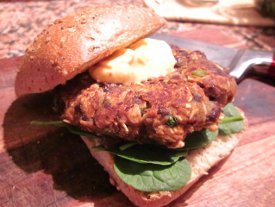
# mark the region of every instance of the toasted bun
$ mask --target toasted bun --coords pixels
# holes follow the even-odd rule
[[[17,75],[15,86],[16,94],[20,96],[25,94],[42,92],[53,89],[56,86],[64,83],[78,74],[83,72],[87,68],[121,48],[126,47],[132,43],[154,32],[163,25],[164,21],[149,9],[132,5],[113,5],[111,6],[96,6],[89,8],[80,9],[73,13],[56,21],[45,29],[35,40],[31,46],[27,49],[20,69]]]
[[[188,155],[187,159],[191,165],[192,170],[192,174],[191,179],[185,186],[178,190],[174,191],[165,191],[154,193],[145,193],[137,190],[128,185],[121,180],[115,172],[113,166],[114,161],[113,156],[109,153],[105,151],[95,151],[91,150],[95,144],[93,139],[89,138],[82,137],[82,138],[90,150],[90,151],[93,156],[104,168],[110,176],[111,183],[118,187],[116,188],[122,191],[128,198],[131,201],[137,206],[148,207],[157,207],[164,206],[171,202],[177,198],[189,189],[199,178],[207,173],[207,171],[221,160],[228,156],[238,143],[238,137],[234,135],[226,136],[219,137],[208,146],[203,148],[191,151]]]

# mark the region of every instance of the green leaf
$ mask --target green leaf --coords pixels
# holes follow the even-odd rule
[[[238,110],[233,104],[234,103],[228,103],[222,110],[223,114],[227,117],[240,116],[241,116],[240,112]]]
[[[151,164],[142,164],[126,160],[119,157],[116,157],[115,161],[114,166],[115,171],[120,178],[126,183],[136,189],[145,192],[154,192],[170,190],[176,190],[182,187],[188,182],[191,177],[191,167],[186,159],[181,159],[175,163],[171,165],[167,166],[163,166]]]
[[[185,145],[183,148],[183,149],[188,150],[196,149],[199,148],[204,147],[208,145],[214,140],[216,139],[218,134],[218,130],[213,132],[209,130],[205,129],[204,130],[196,132],[194,132],[188,135],[185,139]]]
[[[219,125],[219,134],[222,135],[228,135],[242,131],[244,129],[244,125],[243,118],[241,114],[237,109],[231,102],[224,107],[222,111],[225,117],[222,119],[220,124]]]
[[[241,121],[243,120],[243,117],[241,116],[234,116],[232,117],[225,117],[221,120],[221,124],[222,122],[223,124],[232,122]]]
[[[274,0],[258,0],[256,5],[257,5],[258,8],[263,16],[271,17],[275,17],[275,4]]]
[[[76,135],[83,136],[91,138],[100,138],[100,136],[98,136],[90,132],[85,131],[80,129],[80,128],[67,124],[66,128],[67,128],[70,133],[71,131],[71,133]]]
[[[219,134],[222,135],[226,136],[227,135],[234,134],[232,133],[237,133],[243,130],[244,126],[244,125],[243,121],[237,121],[239,122],[234,122],[223,124],[222,122],[219,126]]]
[[[65,127],[66,125],[64,122],[60,121],[41,121],[33,120],[35,121],[31,121],[31,125],[44,126],[50,126],[61,127]]]
[[[133,146],[139,144],[135,142],[130,142],[128,143],[127,143],[123,145],[122,144],[119,148],[119,150],[123,151]]]
[[[97,146],[94,146],[90,149],[93,151],[106,151],[105,147],[101,145]]]
[[[73,134],[79,135],[80,136],[84,136],[92,138],[100,138],[100,136],[98,136],[90,132],[82,130],[78,127],[71,125],[62,121],[38,121],[34,120],[36,121],[31,121],[31,125],[44,126],[51,126],[60,127],[64,127],[70,132]]]
[[[187,151],[182,150],[180,151],[171,149],[167,149],[167,148],[155,145],[149,144],[135,144],[137,145],[133,145],[129,148],[121,150],[121,147],[117,147],[110,149],[106,150],[124,159],[134,162],[142,164],[149,164],[147,163],[158,165],[170,165],[176,162],[182,157],[186,156]]]

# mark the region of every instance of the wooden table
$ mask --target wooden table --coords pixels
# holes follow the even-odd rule
[[[21,58],[15,58],[0,60],[0,116],[1,121],[0,136],[0,206],[23,206],[103,206],[131,206],[126,197],[109,184],[108,177],[101,167],[89,154],[88,150],[79,138],[60,130],[36,127],[29,125],[30,121],[45,118],[54,118],[47,107],[48,97],[42,96],[30,96],[22,99],[16,99],[13,88],[15,75]],[[238,92],[235,103],[245,111],[249,121],[249,128],[242,136],[239,145],[230,157],[211,170],[208,176],[204,176],[193,188],[170,206],[219,206],[274,206],[275,198],[275,87],[253,79],[246,79],[239,86]],[[21,55],[36,35],[50,22],[70,11],[77,7],[86,6],[99,1],[91,0],[45,1],[12,0],[0,2],[0,16],[6,21],[1,21],[0,28],[0,57],[9,57]],[[250,27],[179,22],[169,22],[161,31],[166,33],[234,48],[249,48],[265,50],[275,50],[274,28]],[[127,3],[132,2],[137,3],[143,1],[120,0]],[[113,2],[113,0],[102,0],[101,2]]]
[[[98,4],[122,4],[124,3],[129,4],[144,5],[143,0],[63,0],[55,1],[45,0],[41,1],[25,0],[2,0],[0,3],[0,19],[5,20],[0,22],[0,59],[4,58],[23,55],[26,48],[33,40],[48,24],[70,12],[77,8],[91,6]],[[255,27],[251,26],[247,27],[228,25],[194,23],[186,21],[170,21],[160,30],[163,32],[176,35],[182,37],[194,39],[210,43],[214,43],[229,47],[238,48],[247,48],[261,50],[275,50],[275,27]]]
[[[16,99],[14,92],[14,80],[20,58],[0,60],[0,94],[1,100],[0,111],[1,125],[0,148],[0,206],[94,206],[98,207],[113,206],[127,206],[131,205],[125,196],[109,184],[108,177],[101,167],[89,154],[88,150],[79,138],[61,130],[34,127],[29,124],[31,120],[41,119],[41,117],[54,118],[50,113],[48,107],[49,97],[39,95]],[[249,128],[243,133],[239,144],[230,157],[220,163],[210,171],[209,175],[205,176],[190,190],[171,205],[172,206],[228,206],[274,206],[275,200],[275,87],[254,79],[246,79],[239,85],[235,103],[245,112],[249,122]]]

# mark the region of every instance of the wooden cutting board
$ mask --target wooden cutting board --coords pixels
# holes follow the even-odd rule
[[[33,120],[55,117],[49,113],[48,104],[49,97],[40,95],[17,99],[14,94],[14,80],[20,58],[0,60],[0,95],[1,99],[0,110],[1,125],[0,144],[0,206],[19,206],[94,206],[98,207],[113,206],[131,206],[126,197],[109,184],[108,177],[101,167],[91,156],[79,137],[67,133],[61,130],[49,129],[31,126],[29,122]],[[275,202],[275,87],[251,78],[243,81],[238,88],[235,104],[245,111],[249,121],[249,128],[242,134],[240,143],[231,156],[217,165],[190,190],[169,206],[173,207],[184,206],[229,206],[274,206]]]

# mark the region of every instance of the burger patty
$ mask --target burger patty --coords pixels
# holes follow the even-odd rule
[[[177,47],[173,47],[173,54],[177,61],[175,68],[180,74],[184,76],[187,81],[198,84],[204,91],[206,96],[208,96],[210,100],[216,101],[224,105],[232,100],[236,92],[237,85],[235,80],[227,74],[222,67],[210,61],[206,58],[205,54],[199,51],[188,52],[185,50],[181,50]]]
[[[139,84],[124,85],[120,84],[104,83],[96,83],[91,79],[87,73],[79,76],[64,87],[61,87],[61,100],[64,105],[63,120],[95,134],[100,136],[117,137],[122,139],[136,141],[141,143],[150,142],[155,142],[173,148],[182,147],[184,138],[191,132],[200,130],[217,124],[220,114],[222,106],[231,101],[236,91],[236,82],[231,78],[215,64],[207,60],[204,54],[198,51],[190,52],[173,47],[173,51],[177,62],[174,72],[166,76],[145,81]]]

